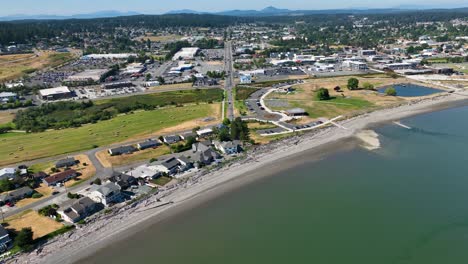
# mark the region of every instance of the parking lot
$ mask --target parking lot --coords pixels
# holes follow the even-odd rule
[[[267,112],[261,105],[260,103],[260,99],[267,91],[268,93],[269,88],[264,88],[266,89],[261,89],[253,93],[245,102],[246,105],[250,113],[252,114],[251,117],[257,118],[263,120],[273,121],[277,121],[281,119],[280,115]]]

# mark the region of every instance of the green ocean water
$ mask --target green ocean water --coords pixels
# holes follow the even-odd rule
[[[81,263],[147,263],[180,264],[259,263],[280,264],[289,263],[348,264],[397,264],[404,263],[431,264],[468,263],[468,106],[421,115],[401,121],[414,129],[409,130],[393,125],[385,125],[374,128],[382,140],[382,149],[372,152],[357,148],[340,151],[318,161],[309,161],[306,153],[300,157],[295,167],[260,180],[150,227],[125,240],[103,249]]]

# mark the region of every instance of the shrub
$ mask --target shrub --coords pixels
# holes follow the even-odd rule
[[[328,89],[324,88],[321,88],[317,91],[316,96],[318,100],[329,100],[330,98],[330,97]]]
[[[364,83],[362,84],[364,85],[362,85],[365,90],[374,90],[375,88],[373,84],[366,82]]]
[[[97,185],[101,185],[102,183],[101,179],[98,178],[94,180],[93,183]]]
[[[349,90],[354,90],[358,89],[359,85],[359,80],[356,78],[350,78],[348,81],[348,82],[347,86]]]
[[[33,194],[32,197],[32,198],[37,199],[42,197],[44,196],[40,193],[37,193],[37,192]]]
[[[21,230],[16,237],[14,243],[17,246],[25,250],[29,250],[31,247],[33,243],[33,232],[31,228],[29,227],[25,228],[22,228]]]
[[[385,94],[389,96],[396,96],[397,94],[397,93],[394,87],[390,87],[385,90]]]

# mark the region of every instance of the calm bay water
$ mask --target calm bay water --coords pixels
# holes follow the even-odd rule
[[[425,96],[437,93],[443,92],[443,90],[436,89],[428,87],[412,84],[396,84],[398,85],[393,85],[396,91],[398,96],[405,97],[412,97]],[[381,93],[385,93],[386,87],[377,90]]]
[[[322,264],[409,263],[468,263],[468,121],[468,107],[461,107],[414,117],[401,121],[414,129],[409,130],[393,125],[385,125],[375,129],[381,136],[383,148],[375,152],[356,149],[342,151],[316,162],[307,161],[307,157],[294,168],[260,180],[170,219],[165,220],[127,239],[102,250],[80,263],[160,263],[164,264],[221,263],[318,263]]]

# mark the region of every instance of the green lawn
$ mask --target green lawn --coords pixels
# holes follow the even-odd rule
[[[249,98],[251,94],[259,90],[258,88],[246,87],[239,87],[239,86],[234,89],[234,95],[235,100],[245,100]]]
[[[151,181],[151,182],[160,186],[163,186],[170,182],[173,179],[171,178],[166,176],[162,176],[158,178]]]
[[[176,91],[141,95],[137,95],[128,97],[109,99],[99,100],[95,101],[96,105],[103,109],[110,107],[118,108],[121,106],[129,106],[137,104],[143,104],[155,106],[163,106],[173,104],[184,104],[198,102],[219,102],[223,100],[223,93],[224,93],[222,89],[201,89],[199,90],[192,90]]]
[[[59,130],[54,130],[38,133],[9,133],[0,135],[0,166],[19,162],[85,150],[93,148],[94,145],[103,146],[123,141],[131,138],[135,136],[141,136],[152,133],[165,128],[177,125],[183,122],[210,116],[214,113],[212,105],[206,104],[200,104],[181,107],[172,107],[150,111],[142,111],[131,114],[118,116],[113,119],[83,126],[78,128],[71,128]]]
[[[321,101],[315,100],[311,102],[307,101],[289,101],[291,107],[299,107],[305,109],[308,113],[310,117],[314,118],[325,117],[330,118],[349,113],[353,111],[358,110],[369,108],[373,106],[371,102],[361,99],[357,98],[353,98],[333,97],[332,99],[325,101]]]

